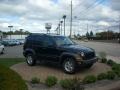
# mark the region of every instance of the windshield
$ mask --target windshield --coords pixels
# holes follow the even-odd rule
[[[67,37],[59,36],[55,36],[54,39],[56,43],[58,46],[65,45],[71,45],[75,43]]]

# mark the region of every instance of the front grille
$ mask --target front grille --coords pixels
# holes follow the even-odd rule
[[[95,57],[95,52],[88,52],[87,54],[86,52],[84,59],[86,60],[91,59]]]

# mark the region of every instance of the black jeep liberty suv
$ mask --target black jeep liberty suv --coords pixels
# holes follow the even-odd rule
[[[75,43],[67,37],[58,35],[42,34],[30,34],[26,39],[23,48],[23,54],[26,58],[26,60],[27,64],[31,66],[35,65],[37,59],[38,60],[45,60],[43,61],[55,64],[59,64],[65,72],[71,74],[71,73],[75,73],[77,66],[83,66],[87,68],[90,68],[97,60],[97,56],[96,58],[95,51],[93,49],[79,45]]]

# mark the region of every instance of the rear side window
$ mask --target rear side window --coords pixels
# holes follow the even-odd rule
[[[54,42],[51,37],[50,37],[43,35],[32,35],[28,37],[27,36],[27,41],[26,39],[27,43],[34,45],[38,45],[44,47],[53,46],[54,44]]]
[[[52,46],[54,46],[54,43],[51,37],[46,36],[45,38],[44,36],[44,40],[43,43],[45,47]]]
[[[32,36],[28,36],[27,38],[26,36],[25,43],[28,44],[32,44],[33,40],[33,37]]]
[[[34,43],[33,41],[34,44],[43,46],[43,39],[44,41],[43,36],[35,36],[34,39]]]

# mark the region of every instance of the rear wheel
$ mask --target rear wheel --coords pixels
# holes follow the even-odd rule
[[[75,66],[76,68],[75,60],[72,58],[66,58],[64,61],[62,66],[64,71],[65,72],[70,74],[75,73]]]
[[[34,66],[36,63],[36,61],[33,55],[31,54],[27,54],[26,57],[26,61],[29,66]]]

